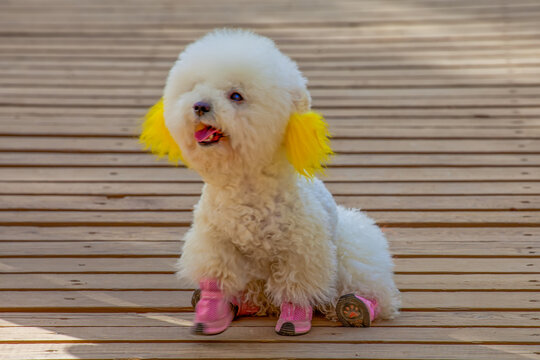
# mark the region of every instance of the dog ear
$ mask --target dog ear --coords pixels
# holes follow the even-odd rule
[[[323,116],[313,111],[302,113],[293,113],[290,118],[287,127],[284,141],[288,160],[299,174],[309,179],[313,178],[316,172],[324,173],[324,166],[329,162],[330,158],[333,154],[330,145],[328,126]]]
[[[170,162],[174,164],[178,164],[178,161],[182,161],[185,165],[186,163],[182,157],[181,149],[174,140],[167,128],[165,122],[163,104],[163,97],[156,104],[151,107],[145,116],[142,126],[142,130],[139,138],[139,142],[144,145],[144,149],[148,150],[160,158],[167,155]]]

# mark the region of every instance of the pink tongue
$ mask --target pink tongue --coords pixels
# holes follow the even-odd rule
[[[198,142],[201,142],[206,140],[211,137],[214,133],[218,132],[219,131],[215,128],[211,127],[207,127],[207,128],[195,132],[195,137]]]

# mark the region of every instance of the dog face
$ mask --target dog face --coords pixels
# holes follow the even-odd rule
[[[266,166],[274,159],[281,147],[290,115],[294,112],[307,112],[310,106],[310,98],[306,88],[306,82],[294,62],[280,52],[271,40],[246,31],[234,30],[222,30],[213,32],[187,47],[171,70],[164,93],[164,114],[166,127],[181,149],[183,157],[191,167],[202,173],[214,170],[227,173],[227,169],[252,170]]]

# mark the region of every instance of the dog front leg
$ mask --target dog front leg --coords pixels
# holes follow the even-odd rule
[[[196,230],[192,228],[186,234],[184,238],[185,243],[182,250],[182,254],[177,264],[177,276],[190,282],[192,286],[196,286],[204,279],[214,279],[219,281],[221,290],[223,290],[226,296],[233,296],[244,290],[247,284],[251,279],[248,271],[246,271],[247,262],[243,255],[226,239],[222,239],[216,234],[209,231]]]
[[[271,276],[267,283],[267,290],[274,302],[280,305],[281,313],[275,329],[279,335],[299,335],[307,333],[310,329],[313,310],[314,305],[327,303],[335,294],[334,282],[336,265],[334,252],[329,249],[321,249],[311,248],[312,253],[299,254],[291,251],[280,254],[271,266]]]
[[[228,327],[234,316],[230,302],[234,295],[241,293],[246,286],[250,278],[247,274],[243,257],[230,242],[204,233],[200,235],[192,228],[186,235],[182,255],[178,263],[178,275],[190,281],[193,285],[198,284],[200,289],[200,298],[195,308],[195,318],[193,330],[197,334],[206,335],[217,334],[223,331]]]

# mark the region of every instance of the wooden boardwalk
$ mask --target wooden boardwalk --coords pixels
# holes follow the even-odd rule
[[[193,358],[472,359],[501,360],[540,359],[540,44],[540,2],[536,0],[364,0],[315,1],[105,0],[0,0],[0,359],[168,359]],[[348,329],[318,318],[311,333],[301,337],[280,337],[273,333],[274,318],[249,318],[235,322],[233,327],[216,337],[196,337],[188,332],[192,317],[191,290],[175,279],[172,269],[202,184],[195,173],[157,161],[141,151],[136,139],[138,120],[159,96],[168,70],[181,48],[212,28],[232,25],[250,28],[273,38],[284,52],[296,59],[309,79],[315,107],[329,118],[338,154],[325,181],[340,203],[365,209],[385,230],[395,257],[398,284],[403,293],[403,312],[399,318],[368,329]]]

